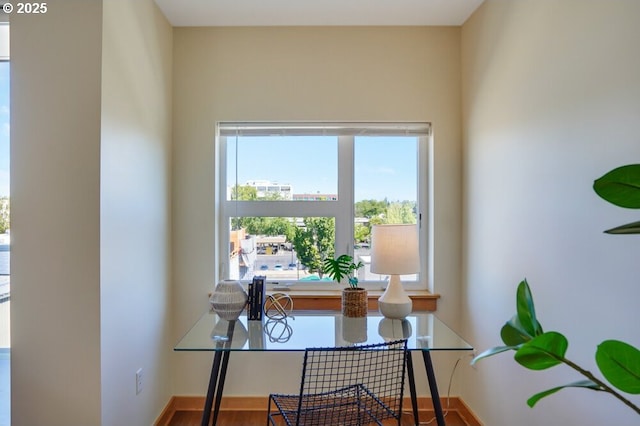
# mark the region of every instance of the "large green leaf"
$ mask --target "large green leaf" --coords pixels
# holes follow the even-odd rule
[[[534,336],[530,334],[524,329],[519,320],[517,315],[513,315],[515,316],[503,326],[501,330],[501,337],[505,345],[512,346],[516,346],[527,342],[531,340]]]
[[[524,279],[519,285],[517,291],[517,313],[518,319],[523,328],[529,335],[534,336],[542,334],[542,329],[536,317],[535,308],[532,295],[526,279]]]
[[[333,279],[337,282],[341,282],[342,278],[348,276],[350,270],[349,268],[352,261],[352,257],[348,255],[344,254],[334,259],[330,258],[326,258],[323,262],[323,270]]]
[[[596,193],[605,200],[617,206],[636,209],[640,208],[640,164],[632,164],[619,167],[610,171],[595,181],[593,187]]]
[[[472,365],[473,365],[478,361],[485,358],[501,353],[511,350],[513,350],[517,349],[517,347],[511,346],[500,346],[498,347],[494,347],[486,350],[481,353],[472,359],[471,364]]]
[[[612,234],[640,234],[640,221],[635,222],[620,226],[604,231],[605,233]]]
[[[610,383],[617,388],[625,392],[633,394],[640,394],[640,350],[624,342],[613,340],[608,340],[601,343],[598,347],[596,353],[596,362],[601,372]]]
[[[557,365],[563,362],[564,356],[568,347],[568,341],[563,335],[557,332],[547,332],[535,337],[530,341],[522,345],[516,352],[514,357],[517,362],[528,369],[537,370],[543,370]]]
[[[590,380],[583,380],[579,381],[565,385],[556,387],[536,394],[531,397],[527,401],[528,407],[533,407],[539,400],[547,396],[555,393],[562,389],[571,387],[592,389],[598,391],[602,390],[597,384]]]

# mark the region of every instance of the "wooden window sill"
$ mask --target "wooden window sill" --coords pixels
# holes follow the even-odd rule
[[[314,292],[312,291],[301,291],[292,290],[288,291],[281,291],[293,299],[295,310],[326,310],[341,311],[341,290],[331,290]],[[437,301],[441,296],[438,294],[433,294],[426,291],[407,291],[407,293],[412,300],[413,304],[413,309],[417,311],[437,311]],[[368,290],[368,309],[373,311],[378,310],[378,305],[377,300],[382,294],[381,290],[376,291]]]

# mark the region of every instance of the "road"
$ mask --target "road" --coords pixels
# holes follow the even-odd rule
[[[265,270],[275,270],[275,266],[280,265],[284,271],[288,268],[290,263],[297,263],[297,259],[295,251],[279,251],[279,253],[275,255],[257,255],[256,263],[255,268],[256,271]],[[293,269],[297,269],[294,266]]]

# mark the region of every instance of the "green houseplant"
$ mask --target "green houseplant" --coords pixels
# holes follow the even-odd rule
[[[358,288],[358,279],[356,275],[357,270],[364,266],[362,262],[354,263],[351,255],[343,254],[336,258],[326,258],[323,262],[323,271],[330,277],[337,282],[341,282],[343,278],[347,278],[349,286],[352,288]]]
[[[640,164],[632,164],[619,167],[610,171],[595,181],[593,186],[594,190],[600,197],[617,206],[625,208],[640,209]],[[613,228],[605,231],[606,233],[615,234],[636,234],[640,233],[640,221],[635,222]]]
[[[516,304],[517,312],[501,329],[501,337],[505,345],[491,348],[481,353],[473,359],[472,364],[482,359],[511,350],[515,351],[514,360],[524,367],[533,370],[543,370],[562,364],[572,368],[582,375],[585,379],[552,388],[536,394],[526,401],[531,408],[541,399],[569,387],[584,388],[611,394],[640,415],[640,409],[618,391],[640,395],[640,350],[624,342],[616,340],[607,340],[598,345],[595,356],[597,365],[601,373],[611,385],[605,382],[567,358],[568,339],[557,331],[544,331],[536,316],[533,298],[527,281],[523,280],[518,286]]]
[[[527,403],[531,408],[541,399],[569,387],[585,388],[610,394],[640,415],[640,408],[627,399],[621,392],[632,394],[640,394],[640,350],[629,344],[618,340],[607,340],[598,345],[595,355],[596,365],[609,384],[592,373],[566,358],[568,339],[560,333],[554,331],[544,332],[536,316],[533,298],[527,281],[523,280],[518,286],[516,302],[516,313],[501,329],[501,337],[505,345],[491,348],[481,353],[473,359],[472,364],[479,360],[511,350],[515,351],[514,360],[526,368],[536,370],[542,370],[563,364],[575,370],[582,375],[585,379],[568,384],[555,387],[536,394],[528,399]],[[626,208],[640,209],[640,163],[617,167],[593,182],[593,189],[602,198],[615,205]],[[605,230],[610,234],[640,234],[640,221]]]
[[[366,316],[367,310],[367,291],[363,288],[358,287],[357,271],[365,265],[361,262],[355,263],[352,256],[344,254],[334,258],[326,258],[323,262],[323,270],[330,278],[339,283],[346,277],[348,285],[342,292],[342,312],[344,316],[351,317],[362,317]]]

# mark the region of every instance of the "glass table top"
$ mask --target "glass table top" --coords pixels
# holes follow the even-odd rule
[[[248,321],[244,314],[236,321],[221,320],[214,312],[210,311],[205,313],[174,347],[174,351],[214,351],[221,350],[244,351],[303,351],[309,347],[333,347],[372,344],[407,338],[409,350],[473,350],[472,346],[466,342],[432,313],[413,313],[403,320],[393,320],[383,317],[379,312],[369,312],[366,318],[355,318],[343,317],[339,312],[327,311],[294,311],[284,319],[272,319],[266,318],[262,321]]]

